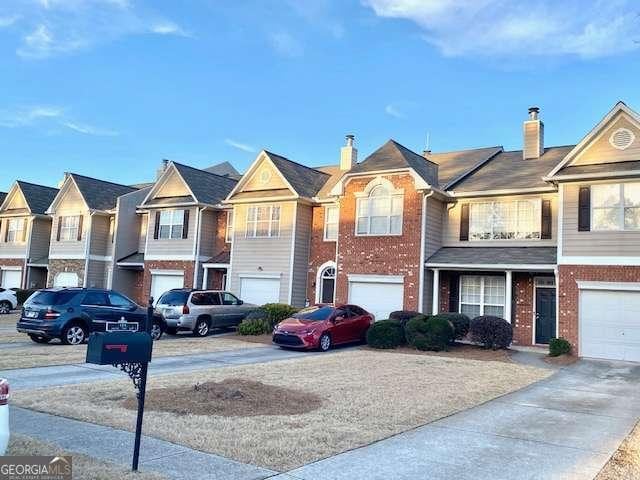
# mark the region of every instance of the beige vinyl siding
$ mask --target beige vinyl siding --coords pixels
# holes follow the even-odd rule
[[[137,251],[144,254],[146,247],[146,241],[148,225],[149,213],[144,213],[140,215],[140,222],[138,240],[138,246]]]
[[[280,302],[289,303],[289,280],[291,256],[293,221],[295,202],[274,202],[267,205],[280,205],[280,237],[264,238],[246,238],[246,224],[248,204],[236,205],[234,209],[234,233],[232,257],[232,271],[230,277],[230,291],[240,295],[240,275],[247,274],[280,274]]]
[[[85,203],[80,194],[72,183],[59,200],[54,213],[51,232],[50,257],[53,256],[60,258],[71,255],[75,256],[86,255],[86,243],[90,226],[90,217]],[[82,240],[57,241],[57,233],[58,225],[61,216],[78,216],[83,215],[82,236]]]
[[[160,210],[151,210],[149,213],[149,221],[147,227],[147,232],[148,238],[147,245],[146,256],[164,256],[169,257],[178,255],[182,256],[187,255],[193,256],[196,232],[196,228],[197,208],[189,208],[189,218],[188,239],[154,239],[154,233],[156,212]]]
[[[0,227],[0,257],[4,256],[8,257],[23,258],[27,255],[27,240],[29,232],[30,224],[28,217],[3,217]],[[17,219],[24,222],[24,227],[26,230],[26,235],[24,238],[20,237],[14,242],[5,242],[8,227],[10,219]]]
[[[95,260],[90,260],[88,263],[88,268],[86,280],[86,287],[91,288],[105,288],[106,268],[108,262],[101,261]]]
[[[91,217],[91,226],[90,233],[91,237],[90,246],[90,255],[106,256],[111,242],[109,232],[110,217],[108,216],[94,214]]]
[[[597,136],[569,165],[576,165],[599,164],[603,163],[638,160],[640,157],[640,130],[623,115],[619,115],[612,123],[610,127],[604,130],[602,134]],[[634,133],[635,139],[631,145],[624,150],[619,150],[611,146],[609,139],[612,133],[621,128],[625,128],[630,130]]]
[[[298,204],[296,218],[296,230],[294,258],[293,272],[292,295],[291,304],[298,307],[305,306],[307,298],[307,271],[310,253],[310,246],[312,226],[312,207],[308,205]]]
[[[640,231],[594,231],[582,232],[578,231],[578,197],[579,187],[583,185],[589,185],[589,183],[563,184],[563,211],[562,256],[640,256]],[[618,182],[604,182],[608,183],[620,183]]]
[[[200,243],[200,256],[205,257],[210,257],[214,255],[217,232],[217,214],[226,215],[226,212],[221,212],[206,210],[201,213],[201,224],[200,228],[201,232]]]
[[[255,170],[253,174],[242,187],[241,191],[271,190],[276,189],[286,189],[288,187],[277,170],[272,166],[271,162],[265,159],[261,163]],[[270,176],[267,182],[263,182],[263,173]]]
[[[190,192],[182,179],[175,169],[173,169],[161,186],[158,189],[152,197],[155,198],[177,197],[190,195]]]
[[[464,246],[475,247],[518,246],[552,246],[556,245],[557,235],[558,196],[556,192],[548,194],[526,195],[515,195],[495,197],[487,197],[468,199],[460,199],[456,204],[445,204],[443,222],[443,246],[455,246],[460,247]],[[477,240],[459,241],[460,225],[461,205],[468,203],[517,200],[516,199],[551,199],[552,223],[552,238],[545,240],[540,239],[536,240]]]
[[[36,260],[48,256],[49,252],[51,236],[51,225],[52,223],[50,218],[34,218],[32,225],[31,240],[29,256],[29,260]]]

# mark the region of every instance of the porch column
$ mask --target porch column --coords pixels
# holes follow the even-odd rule
[[[438,313],[439,309],[438,307],[439,303],[439,269],[433,269],[433,282],[432,305],[432,314],[435,315]]]
[[[508,270],[505,273],[505,319],[510,323],[512,323],[512,316],[511,318],[512,312],[512,271]]]
[[[203,270],[204,270],[203,274],[202,285],[202,289],[205,290],[207,289],[208,279],[208,274],[209,268],[203,266]]]

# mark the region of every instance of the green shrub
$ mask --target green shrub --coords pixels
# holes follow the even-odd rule
[[[452,325],[454,329],[454,340],[461,340],[468,334],[470,325],[470,321],[469,317],[461,313],[449,312],[436,315],[447,319]]]
[[[402,327],[400,323],[394,320],[381,320],[374,323],[368,330],[366,336],[367,344],[373,348],[386,349],[396,348],[404,343],[404,335]]]
[[[268,321],[264,318],[245,318],[238,326],[237,331],[239,335],[259,335],[269,333],[273,330]]]
[[[512,341],[513,337],[513,328],[511,324],[505,320],[501,318],[493,316],[480,316],[473,319],[470,324],[470,335],[472,341],[484,345],[485,348],[490,348],[494,350],[508,348]]]
[[[290,317],[294,314],[300,310],[287,304],[270,303],[262,306],[261,309],[266,313],[268,321],[272,330],[275,325],[284,320]]]
[[[553,357],[565,354],[571,354],[571,345],[569,341],[562,337],[557,338],[550,339],[549,346],[549,355]]]
[[[390,320],[394,320],[398,322],[402,325],[404,331],[407,322],[411,319],[422,314],[416,311],[409,311],[401,310],[399,311],[395,311],[390,313],[389,318]]]
[[[35,292],[39,289],[16,289],[15,291],[18,304],[21,305]]]
[[[430,350],[437,351],[446,350],[448,345],[454,339],[454,328],[449,319],[441,315],[429,316],[421,315],[411,319],[407,322],[405,331],[407,342],[412,346],[420,350]]]

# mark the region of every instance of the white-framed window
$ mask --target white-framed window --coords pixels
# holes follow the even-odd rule
[[[184,219],[184,210],[174,209],[176,210],[162,210],[160,213],[158,235],[158,239],[181,239],[183,235]]]
[[[80,220],[80,216],[64,216],[59,218],[60,224],[60,241],[78,241],[78,233]]]
[[[635,182],[631,183],[609,184],[600,184],[591,186],[591,220],[592,230],[640,230],[640,182]]]
[[[26,223],[25,219],[17,219],[9,219],[7,227],[6,237],[6,241],[9,242],[14,243],[23,241],[24,235],[25,223]]]
[[[280,232],[280,206],[276,205],[262,205],[258,206],[250,206],[247,211],[246,230],[246,238],[278,237]]]
[[[333,241],[337,240],[338,236],[339,214],[339,208],[336,204],[331,206],[326,206],[324,212],[324,241]]]
[[[504,318],[505,306],[505,277],[501,276],[492,276],[464,275],[460,277],[460,289],[459,312],[473,318],[480,315],[490,315]]]
[[[469,240],[502,240],[525,239],[541,239],[541,199],[533,199],[471,203],[469,210]]]
[[[230,243],[232,242],[233,232],[233,224],[234,214],[233,210],[228,210],[227,213],[226,224],[225,239],[226,243]]]
[[[357,210],[356,235],[402,235],[403,194],[392,192],[388,185],[381,184],[372,188],[366,197],[357,198]]]

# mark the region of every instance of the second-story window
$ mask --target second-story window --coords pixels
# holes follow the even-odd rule
[[[25,219],[10,219],[8,222],[6,236],[6,242],[14,243],[23,241],[24,239]]]
[[[225,238],[226,243],[230,243],[232,242],[233,234],[233,213],[235,213],[231,210],[232,211],[227,211],[226,227]]]
[[[378,185],[373,188],[366,197],[357,199],[357,216],[356,235],[400,235],[402,231],[403,195],[399,194],[395,194],[385,185]]]
[[[183,238],[184,210],[163,210],[160,214],[159,221],[158,238],[163,239],[179,239]]]
[[[592,204],[592,220],[593,230],[640,230],[640,183],[632,183],[610,184],[593,185],[591,188]]]
[[[338,236],[339,214],[339,206],[325,206],[324,227],[324,241],[333,241],[337,240]]]
[[[80,216],[64,216],[59,219],[60,223],[59,232],[59,240],[64,241],[74,241],[79,240]]]
[[[280,224],[280,206],[268,205],[266,206],[250,206],[247,212],[246,233],[246,237],[250,238],[273,237],[279,236]]]
[[[541,203],[539,199],[528,199],[526,200],[474,203],[470,205],[469,214],[469,240],[492,240],[541,239]]]

